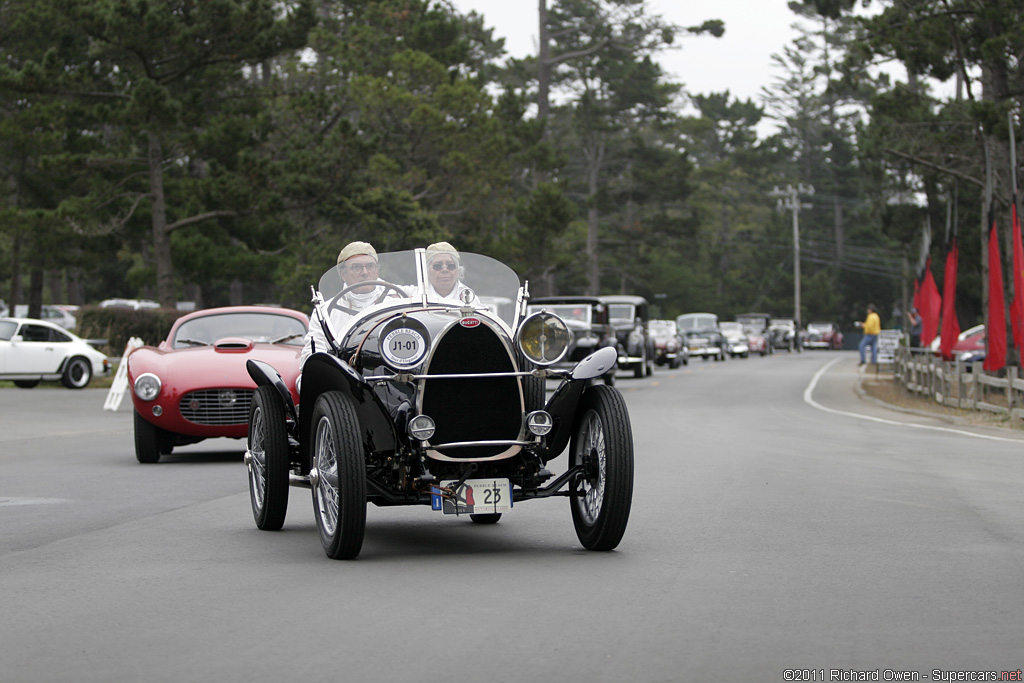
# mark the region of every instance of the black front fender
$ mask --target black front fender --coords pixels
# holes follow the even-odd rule
[[[300,405],[305,406],[300,415],[299,426],[300,441],[303,460],[308,466],[313,439],[311,419],[315,402],[326,391],[340,391],[352,399],[362,430],[361,441],[366,452],[391,451],[397,448],[398,440],[394,424],[387,409],[383,406],[370,384],[354,368],[331,354],[319,352],[309,357],[303,366],[300,387]]]
[[[281,396],[288,415],[295,422],[297,418],[297,411],[291,394],[280,375],[274,367],[264,361],[249,359],[246,363],[246,370],[257,386],[273,386]]]

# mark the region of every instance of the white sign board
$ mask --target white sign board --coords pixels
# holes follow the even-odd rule
[[[881,330],[878,342],[878,363],[894,363],[896,350],[898,347],[903,336],[902,331],[894,329],[889,330]]]

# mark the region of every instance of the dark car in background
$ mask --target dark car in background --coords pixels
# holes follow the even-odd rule
[[[775,349],[785,350],[789,352],[801,350],[796,322],[792,319],[778,318],[773,318],[769,330],[770,344]]]
[[[632,370],[636,379],[653,374],[655,352],[653,341],[649,332],[648,325],[650,319],[649,306],[645,298],[631,295],[608,295],[598,297],[607,308],[610,322],[615,331],[619,348],[618,368],[626,370]]]
[[[531,297],[527,311],[531,315],[545,310],[558,316],[565,322],[572,335],[567,353],[564,358],[552,367],[563,369],[570,368],[600,348],[608,346],[618,349],[616,332],[610,323],[608,306],[599,297],[575,296]],[[602,378],[605,384],[614,385],[617,364],[614,364]]]
[[[688,364],[689,356],[689,351],[674,322],[670,320],[651,320],[648,327],[654,343],[655,355],[655,364],[659,366],[667,365],[671,369],[675,369],[682,365]]]
[[[749,335],[740,323],[727,321],[720,323],[720,328],[726,343],[726,349],[728,354],[733,358],[747,358],[750,352]]]
[[[727,343],[720,329],[717,314],[701,312],[680,315],[676,319],[677,328],[684,339],[691,357],[713,358],[719,361],[725,361],[727,352]]]
[[[763,356],[773,353],[773,349],[770,340],[769,329],[772,319],[770,315],[766,313],[751,312],[737,315],[735,320],[742,325],[748,336],[748,343],[751,353],[756,353]]]

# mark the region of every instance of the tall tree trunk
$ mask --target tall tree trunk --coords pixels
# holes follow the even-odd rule
[[[550,112],[550,85],[553,66],[551,59],[550,35],[548,25],[548,12],[546,4],[547,0],[538,0],[538,37],[537,82],[537,119],[541,122],[543,139],[548,139],[548,123]],[[547,172],[534,167],[532,175],[534,188],[549,178]]]
[[[63,271],[56,269],[45,272],[45,281],[49,294],[50,301],[54,304],[67,302],[65,291]]]
[[[14,311],[15,305],[23,301],[23,293],[21,271],[21,255],[23,238],[20,230],[15,230],[12,243],[11,256],[11,284],[9,308],[10,308],[10,315],[14,315]]]
[[[843,260],[845,249],[844,213],[837,197],[833,197],[833,204],[834,228],[834,236],[836,248],[835,256],[837,263]]]
[[[44,271],[41,265],[34,263],[30,265],[30,279],[28,301],[28,308],[27,317],[34,318],[41,318],[41,311],[43,295],[44,277]]]
[[[720,210],[720,227],[718,243],[721,250],[718,266],[718,274],[716,286],[716,295],[720,301],[725,294],[725,281],[730,265],[730,251],[729,246],[730,231],[729,212],[728,214],[729,205],[726,194],[726,188],[724,185],[721,190],[722,200]]]
[[[588,278],[587,295],[596,296],[600,294],[600,274],[598,241],[599,227],[599,212],[596,204],[598,197],[598,184],[601,166],[603,162],[604,148],[603,142],[594,142],[589,147],[587,175],[588,190],[587,195],[587,232],[586,251],[588,271]]]
[[[156,269],[157,299],[162,307],[174,308],[176,304],[174,289],[173,268],[169,233],[167,229],[167,213],[163,182],[162,163],[162,146],[159,134],[147,130],[149,177],[151,202],[153,250]]]
[[[538,112],[537,116],[540,121],[546,123],[550,112],[550,84],[552,68],[550,41],[548,22],[547,0],[538,0],[538,18],[539,22],[538,31],[538,85],[537,100]]]

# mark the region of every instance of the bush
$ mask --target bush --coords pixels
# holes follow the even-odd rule
[[[85,339],[107,339],[107,346],[103,350],[107,355],[118,357],[122,355],[130,338],[138,337],[149,345],[156,345],[166,338],[174,322],[185,313],[172,309],[152,309],[102,308],[95,306],[81,307],[78,313],[77,335]]]

